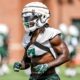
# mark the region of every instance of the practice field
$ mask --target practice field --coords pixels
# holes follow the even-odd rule
[[[75,69],[77,69],[77,75],[74,77],[69,77],[65,76],[64,71],[65,73],[65,68],[62,66],[60,69],[61,73],[60,76],[61,80],[80,80],[80,66],[79,66]]]
[[[10,69],[10,73],[6,75],[2,76],[0,76],[0,80],[28,80],[29,77],[23,72],[25,71],[15,72],[13,70],[11,66]],[[80,67],[77,68],[78,73],[77,76],[72,78],[73,77],[66,77],[64,74],[64,73],[65,68],[64,67],[60,67],[61,73],[60,75],[61,79],[62,80],[80,80]]]
[[[23,72],[25,71],[15,72],[14,73],[12,66],[10,66],[10,72],[7,74],[3,76],[0,76],[0,80],[28,80],[28,76],[25,76],[27,75]]]

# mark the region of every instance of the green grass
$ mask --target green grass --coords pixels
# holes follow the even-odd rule
[[[0,76],[0,80],[28,80],[28,76],[23,72],[25,71],[15,72],[13,70],[11,65],[10,68],[10,72],[7,74],[3,76]]]
[[[65,74],[65,67],[61,66],[60,70],[61,72],[59,76],[60,76],[61,80],[80,80],[80,66],[76,68],[77,70],[77,75],[74,77],[69,77],[65,76],[64,72]]]
[[[23,72],[25,71],[15,72],[13,70],[11,65],[10,68],[10,73],[6,75],[2,76],[0,76],[0,80],[28,80],[29,77]],[[75,77],[71,78],[73,77],[66,77],[64,73],[65,67],[61,66],[60,68],[61,74],[59,75],[61,79],[62,80],[80,80],[80,66],[78,67],[77,68],[78,73]]]

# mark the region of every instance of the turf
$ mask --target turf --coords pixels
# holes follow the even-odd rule
[[[59,75],[61,79],[62,80],[80,80],[80,66],[79,66],[75,69],[77,69],[77,75],[74,77],[69,77],[65,76],[65,73],[64,75],[66,68],[62,66],[60,69],[60,73],[61,72]]]
[[[25,71],[15,72],[13,71],[12,66],[10,66],[10,70],[9,74],[3,75],[5,76],[0,76],[0,80],[28,80],[29,76],[28,76],[23,72]],[[80,66],[78,67],[77,68],[78,74],[74,77],[66,77],[64,74],[65,69],[62,65],[62,67],[60,67],[60,70],[61,72],[59,76],[60,76],[61,80],[80,80]]]
[[[10,72],[9,73],[4,75],[5,76],[0,76],[0,80],[28,80],[28,76],[23,72],[25,71],[14,72],[12,66],[8,66],[10,67]]]

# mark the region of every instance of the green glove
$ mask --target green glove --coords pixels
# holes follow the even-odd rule
[[[22,63],[16,62],[15,62],[13,67],[14,71],[19,72],[19,70],[20,70],[22,65],[20,64]]]
[[[35,65],[34,69],[36,73],[41,74],[42,74],[48,70],[49,66],[48,64],[41,64],[36,66]]]

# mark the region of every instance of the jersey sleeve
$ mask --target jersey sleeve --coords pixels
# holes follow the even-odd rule
[[[50,31],[50,39],[54,38],[56,35],[61,35],[61,32],[57,29],[52,28]]]
[[[39,34],[41,35],[37,38],[37,42],[42,43],[43,43],[55,37],[57,35],[62,33],[58,30],[50,27],[49,27],[47,28],[46,28],[43,34]]]

